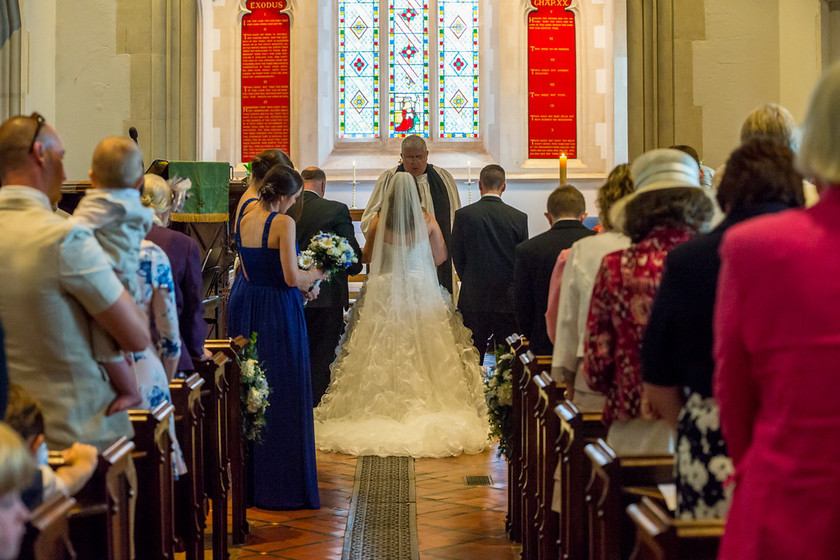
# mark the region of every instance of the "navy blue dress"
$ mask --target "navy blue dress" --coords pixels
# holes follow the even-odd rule
[[[241,335],[247,337],[256,331],[258,356],[266,370],[267,380],[271,389],[262,442],[253,445],[251,482],[252,502],[256,507],[274,510],[318,509],[320,505],[317,482],[308,341],[301,297],[297,288],[286,285],[278,249],[267,246],[271,223],[278,213],[271,213],[265,223],[261,248],[242,247],[239,230],[242,212],[237,220],[235,238],[243,268],[249,278],[239,275],[230,296],[228,333],[232,336]]]

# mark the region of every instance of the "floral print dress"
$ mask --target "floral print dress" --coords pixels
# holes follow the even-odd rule
[[[137,281],[141,296],[138,305],[153,320],[159,335],[156,345],[140,352],[133,353],[134,369],[143,400],[138,409],[151,410],[162,402],[171,402],[168,379],[161,359],[177,359],[180,354],[180,337],[174,288],[174,283],[170,261],[162,249],[148,240],[144,240],[141,244]],[[186,474],[186,467],[181,449],[175,434],[174,423],[170,421],[169,430],[173,445],[173,465],[176,475]]]
[[[584,342],[584,374],[590,388],[606,395],[603,422],[608,426],[614,421],[626,421],[642,417],[642,386],[640,356],[641,345],[653,301],[663,273],[665,257],[670,250],[692,238],[697,232],[689,227],[662,227],[654,228],[646,238],[626,249],[608,254],[603,260],[595,281],[588,317]]]

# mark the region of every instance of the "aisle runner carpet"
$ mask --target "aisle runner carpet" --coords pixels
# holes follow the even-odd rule
[[[419,555],[416,526],[416,501],[414,467],[414,459],[409,457],[389,457],[361,456],[357,462],[354,486],[345,536],[342,560],[361,560],[378,559],[401,560],[419,560]]]

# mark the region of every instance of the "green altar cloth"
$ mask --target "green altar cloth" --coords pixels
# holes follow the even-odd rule
[[[168,173],[170,178],[188,178],[193,182],[181,212],[171,214],[171,220],[177,222],[224,222],[229,220],[229,164],[224,162],[169,161]]]

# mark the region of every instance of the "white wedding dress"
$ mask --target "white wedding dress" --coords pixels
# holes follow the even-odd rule
[[[314,413],[316,446],[320,449],[358,455],[441,457],[480,452],[489,446],[487,412],[477,351],[473,347],[471,334],[452,305],[450,295],[439,287],[427,232],[413,177],[401,172],[394,178],[382,209],[374,243],[373,258],[367,280],[349,316],[348,326],[331,369],[331,384]]]

